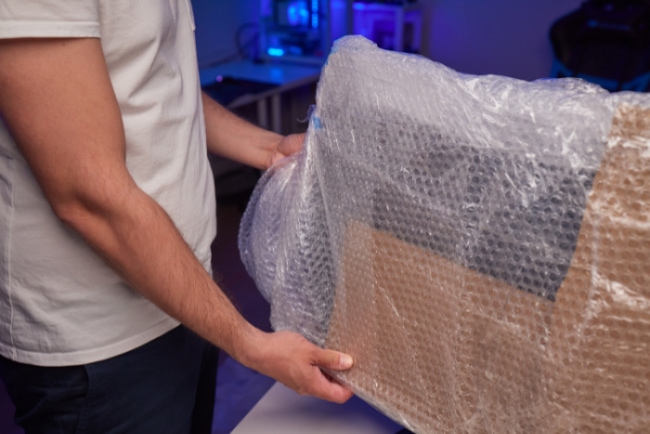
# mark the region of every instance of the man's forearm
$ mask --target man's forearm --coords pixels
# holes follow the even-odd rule
[[[271,156],[282,136],[276,133],[265,130],[238,117],[203,93],[203,109],[206,122],[206,133],[208,149],[211,152],[241,163],[260,169],[267,169],[271,162]]]
[[[166,312],[211,342],[244,361],[247,356],[242,349],[256,333],[260,333],[244,320],[202,266],[185,242],[164,210],[152,199],[134,185],[118,186],[113,183],[112,192],[102,197],[101,204],[91,200],[84,203],[84,199],[56,209],[60,218],[80,234],[97,253],[107,261],[111,267],[136,289]]]
[[[318,348],[296,333],[285,332],[265,333],[255,328],[240,315],[194,256],[162,208],[137,188],[125,194],[115,194],[110,197],[126,197],[118,202],[99,207],[92,201],[88,207],[82,202],[65,210],[59,209],[58,214],[61,219],[76,230],[110,265],[139,291],[168,313],[208,340],[226,351],[241,363],[261,373],[272,377],[299,392],[342,403],[351,396],[351,392],[324,375],[320,367],[334,370],[349,369],[352,364],[351,357],[332,351]]]
[[[120,110],[110,81],[99,39],[19,40],[0,41],[0,112],[56,215],[78,232],[107,263],[136,289],[168,313],[216,344],[231,352],[236,352],[233,342],[246,343],[246,334],[256,332],[237,312],[217,287],[186,244],[170,219],[158,204],[137,187],[126,166],[126,146]],[[38,71],[51,70],[46,86],[40,81]]]

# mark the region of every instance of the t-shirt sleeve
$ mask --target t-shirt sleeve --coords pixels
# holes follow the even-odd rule
[[[0,39],[35,37],[100,37],[99,12],[99,0],[1,0],[0,5]]]

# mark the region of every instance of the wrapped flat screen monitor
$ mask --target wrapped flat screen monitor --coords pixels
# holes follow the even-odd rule
[[[418,434],[449,432],[478,433],[647,433],[650,426],[650,124],[650,95],[632,92],[611,93],[579,79],[526,82],[506,77],[464,75],[422,57],[383,50],[361,36],[339,39],[320,76],[316,102],[303,153],[266,172],[259,183],[240,226],[240,248],[246,268],[270,303],[273,328],[295,330],[320,345],[352,354],[356,362],[352,370],[335,376],[382,412]]]

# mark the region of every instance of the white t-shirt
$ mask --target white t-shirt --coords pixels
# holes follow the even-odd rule
[[[0,4],[0,38],[37,37],[100,37],[116,96],[122,112],[127,144],[127,167],[138,185],[165,209],[201,263],[210,271],[210,245],[216,233],[215,201],[213,179],[207,156],[190,0],[3,0]],[[29,168],[0,118],[0,354],[20,362],[48,366],[83,364],[105,359],[136,348],[174,328],[178,323],[128,286],[95,254],[79,236],[56,218]]]

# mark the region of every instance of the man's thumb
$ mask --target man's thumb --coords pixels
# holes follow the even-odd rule
[[[353,360],[351,356],[346,354],[330,350],[322,350],[319,355],[317,363],[320,367],[324,368],[338,371],[347,370],[351,368],[353,364]]]

